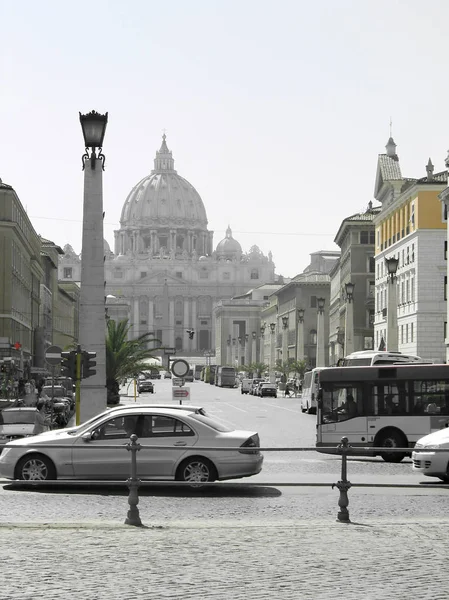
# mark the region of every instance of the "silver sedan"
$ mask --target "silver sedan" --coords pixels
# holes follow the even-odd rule
[[[112,411],[107,411],[91,422],[72,429],[53,431],[6,444],[0,457],[0,476],[11,479],[34,480],[72,479],[125,480],[130,474],[130,453],[126,448],[131,434],[136,434],[142,446],[157,446],[151,449],[142,448],[137,455],[138,477],[149,480],[174,480],[197,483],[245,477],[256,474],[262,470],[263,458],[260,452],[259,436],[256,432],[236,430],[230,428],[201,409],[191,410],[187,409],[146,407],[136,408],[123,407]],[[221,452],[219,448],[238,448]],[[218,450],[203,450],[202,447],[212,447]],[[197,447],[190,450],[184,447]]]

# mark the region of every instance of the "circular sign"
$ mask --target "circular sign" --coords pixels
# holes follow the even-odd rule
[[[189,371],[190,367],[187,361],[186,361],[182,359],[178,359],[173,362],[171,366],[171,370],[172,374],[176,377],[184,377]]]
[[[50,346],[46,351],[45,356],[46,362],[50,364],[51,365],[57,365],[61,363],[61,356],[62,348],[58,346],[54,345],[55,346]]]

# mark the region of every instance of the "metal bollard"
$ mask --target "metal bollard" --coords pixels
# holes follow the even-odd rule
[[[138,506],[139,501],[138,490],[141,482],[137,475],[137,453],[141,447],[139,443],[137,442],[138,438],[136,434],[132,434],[130,437],[130,441],[126,446],[128,451],[131,451],[131,477],[126,481],[129,488],[129,493],[128,500],[129,508],[125,522],[126,525],[130,525],[138,527],[144,527],[140,518]]]
[[[332,485],[332,489],[336,486],[340,492],[338,504],[340,508],[337,517],[337,521],[346,523],[350,523],[348,507],[349,503],[348,496],[348,491],[352,485],[347,479],[347,452],[350,447],[347,437],[342,437],[341,441],[336,450],[342,454],[341,475],[341,480],[337,483]]]

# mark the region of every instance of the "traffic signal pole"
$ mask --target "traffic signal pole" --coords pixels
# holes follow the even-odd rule
[[[80,425],[80,419],[81,397],[81,369],[82,357],[81,348],[78,344],[76,354],[76,361],[75,384],[75,404],[76,426]]]

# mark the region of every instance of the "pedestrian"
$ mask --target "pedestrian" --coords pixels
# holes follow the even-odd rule
[[[288,383],[286,383],[285,388],[285,397],[290,397],[290,395],[291,391]]]
[[[293,387],[294,397],[297,397],[298,391],[298,387],[297,380],[295,380],[293,384]]]

